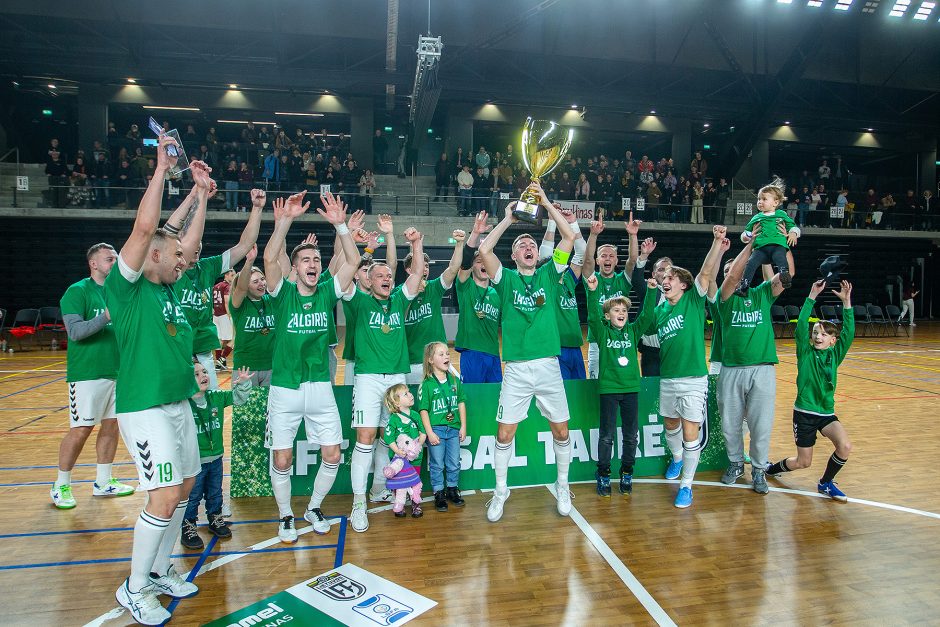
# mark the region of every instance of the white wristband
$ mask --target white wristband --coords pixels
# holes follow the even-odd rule
[[[349,234],[349,228],[345,223],[342,223],[335,225],[336,234],[343,235]]]
[[[556,230],[556,223],[553,219],[549,219],[546,224],[546,231],[550,233],[554,233]]]

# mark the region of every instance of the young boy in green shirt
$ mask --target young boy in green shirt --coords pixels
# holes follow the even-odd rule
[[[834,395],[837,382],[837,369],[844,359],[854,336],[854,314],[851,303],[852,284],[843,280],[840,291],[832,291],[842,302],[843,325],[840,333],[832,323],[821,321],[814,324],[811,337],[808,331],[808,322],[817,296],[825,289],[826,281],[822,279],[814,283],[800,313],[795,331],[798,373],[797,378],[797,394],[794,404],[793,421],[798,456],[787,458],[771,465],[765,474],[775,478],[782,473],[810,467],[817,431],[833,442],[835,450],[830,457],[825,471],[818,484],[818,492],[840,502],[847,502],[847,496],[835,485],[834,478],[845,464],[852,447],[846,431],[834,412]]]
[[[588,325],[599,351],[600,430],[596,477],[598,495],[607,497],[611,496],[610,479],[610,467],[618,410],[621,418],[622,442],[619,490],[623,494],[632,494],[632,476],[638,437],[638,393],[640,389],[640,372],[638,367],[637,350],[639,338],[653,320],[653,312],[659,294],[655,279],[648,279],[648,287],[641,312],[632,323],[627,322],[631,301],[622,295],[609,298],[601,306],[596,295],[599,281],[597,273],[585,277],[585,284],[588,290]]]
[[[210,380],[207,370],[197,360],[194,364],[195,378],[200,390],[189,400],[195,422],[200,455],[201,471],[195,478],[195,483],[190,495],[181,530],[181,544],[187,549],[202,550],[204,545],[197,532],[197,520],[199,504],[204,498],[210,533],[223,539],[231,537],[231,532],[221,512],[223,467],[222,458],[224,451],[222,433],[225,407],[235,405],[242,405],[247,401],[251,387],[251,372],[245,367],[233,372],[232,390],[209,390]]]

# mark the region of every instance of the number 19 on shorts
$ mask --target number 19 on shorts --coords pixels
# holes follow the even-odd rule
[[[166,462],[164,463],[157,464],[157,468],[159,476],[159,482],[164,483],[173,482],[173,467],[171,462]]]

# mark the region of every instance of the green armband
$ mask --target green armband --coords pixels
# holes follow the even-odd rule
[[[560,265],[567,265],[571,255],[570,251],[564,251],[556,248],[553,253],[552,259],[556,263]]]

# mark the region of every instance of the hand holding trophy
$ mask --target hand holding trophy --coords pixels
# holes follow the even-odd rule
[[[522,156],[524,164],[530,173],[534,184],[539,183],[540,178],[546,176],[559,165],[570,147],[573,137],[573,129],[562,127],[555,122],[544,120],[533,120],[530,116],[525,123],[522,138]],[[522,194],[513,211],[513,216],[519,220],[537,224],[540,200],[537,189],[531,185]]]

